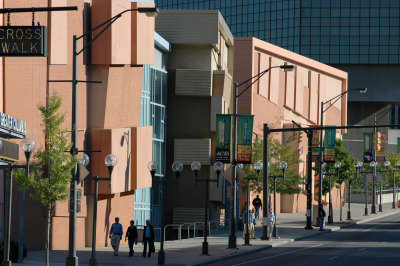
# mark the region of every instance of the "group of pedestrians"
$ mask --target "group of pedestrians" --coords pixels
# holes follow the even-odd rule
[[[251,210],[247,210],[247,202],[245,205],[245,210],[244,215],[248,215],[248,217],[246,217],[246,223],[244,224],[243,235],[245,236],[248,227],[249,233],[249,237],[253,239],[255,238],[255,231],[256,219],[259,219],[260,208],[262,207],[262,202],[258,195],[255,196],[257,197],[253,199],[252,204],[254,208]],[[274,223],[275,225],[275,215],[271,207],[268,211],[267,222],[267,239],[271,239]],[[245,219],[245,217],[242,218]]]
[[[155,251],[154,240],[154,229],[149,220],[146,220],[146,226],[144,227],[143,244],[144,245],[143,252],[143,257],[146,257],[146,254],[149,258]],[[113,223],[110,229],[109,236],[111,240],[111,244],[114,251],[114,256],[118,256],[120,241],[122,240],[123,232],[123,228],[119,221],[119,217],[115,217],[115,223]],[[133,256],[134,252],[133,247],[135,243],[137,246],[138,234],[137,229],[135,225],[133,220],[131,220],[130,225],[127,230],[125,236],[125,241],[128,240],[129,250],[129,256]],[[148,252],[146,251],[148,247]]]

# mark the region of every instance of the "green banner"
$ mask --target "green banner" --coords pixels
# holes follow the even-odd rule
[[[230,158],[231,136],[231,115],[221,114],[217,114],[216,117],[216,161],[219,161],[225,163],[230,163]]]
[[[324,147],[330,149],[335,148],[336,144],[336,129],[326,129],[325,132],[324,143]]]
[[[398,137],[397,140],[397,153],[400,153],[400,137]]]
[[[238,128],[238,135],[237,144],[240,145],[252,145],[253,122],[253,115],[239,115]]]
[[[364,152],[371,153],[372,153],[373,147],[373,134],[371,133],[364,133],[363,136]]]
[[[241,163],[251,163],[252,138],[253,132],[253,120],[254,116],[252,115],[239,115],[238,127],[237,150],[237,161]]]

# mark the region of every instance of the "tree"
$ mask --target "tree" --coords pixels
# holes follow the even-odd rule
[[[33,155],[33,170],[27,178],[23,172],[19,170],[16,174],[17,183],[22,188],[31,188],[30,196],[34,199],[39,200],[43,206],[47,208],[47,224],[45,248],[46,250],[45,262],[47,266],[49,265],[49,241],[52,211],[55,205],[56,201],[64,201],[68,199],[69,193],[69,187],[74,167],[78,160],[76,156],[72,156],[68,151],[71,147],[68,138],[66,130],[60,129],[65,116],[57,113],[62,103],[61,97],[56,96],[50,96],[48,99],[48,106],[39,106],[42,118],[42,124],[45,137],[45,149],[37,152]]]
[[[286,161],[289,167],[285,170],[285,183],[282,178],[277,178],[277,192],[283,194],[296,194],[301,192],[302,190],[299,185],[303,183],[303,177],[301,177],[298,171],[293,166],[298,164],[301,162],[299,158],[299,149],[294,149],[291,145],[281,144],[278,140],[270,139],[269,142],[269,161],[270,165],[269,172],[269,176],[282,176],[282,171],[279,167],[279,163],[282,161]],[[262,161],[263,155],[263,140],[258,137],[257,136],[253,144],[252,157],[252,162]],[[262,178],[260,178],[260,182],[258,185],[256,180],[251,181],[251,190],[259,193],[262,189]],[[257,173],[255,169],[249,165],[245,165],[244,170],[248,176],[257,177]],[[273,182],[269,182],[270,191],[273,191]],[[246,186],[242,186],[245,192],[247,190]],[[262,170],[260,173],[260,177],[262,177]]]

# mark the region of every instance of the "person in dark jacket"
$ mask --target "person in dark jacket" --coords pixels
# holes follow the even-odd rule
[[[319,207],[319,215],[320,229],[318,230],[323,231],[324,231],[323,226],[324,228],[324,221],[326,214],[326,213],[324,209],[323,204],[320,204]]]
[[[259,199],[259,195],[257,195],[256,198],[253,199],[252,203],[255,209],[255,218],[257,218],[258,220],[259,216],[259,211],[262,206],[262,202],[260,198]]]
[[[155,252],[154,241],[154,229],[149,220],[146,220],[146,226],[144,227],[143,242],[144,246],[143,253],[143,257],[146,257],[147,245],[149,246],[148,257],[150,257],[152,252]]]
[[[136,226],[134,225],[134,221],[132,220],[130,221],[130,225],[128,228],[126,232],[125,241],[128,239],[129,250],[129,256],[133,256],[134,253],[133,246],[136,242],[137,245],[137,240],[138,234]]]

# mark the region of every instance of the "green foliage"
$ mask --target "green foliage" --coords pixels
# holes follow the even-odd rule
[[[66,130],[60,129],[65,117],[57,113],[62,103],[61,99],[57,96],[48,97],[48,106],[40,106],[39,109],[42,115],[42,118],[45,137],[45,149],[35,152],[33,156],[33,168],[28,178],[21,170],[16,173],[17,184],[24,188],[32,188],[31,197],[38,200],[46,207],[51,208],[57,200],[65,201],[69,197],[69,184],[71,180],[71,174],[74,167],[79,160],[68,152],[71,146],[69,142]]]
[[[277,184],[277,192],[284,194],[293,194],[300,193],[302,190],[299,185],[303,183],[303,178],[298,174],[298,170],[292,167],[300,163],[299,154],[299,150],[295,150],[292,146],[278,143],[279,141],[269,139],[269,161],[270,165],[269,172],[269,186],[271,191],[273,191],[273,176],[277,176],[276,180]],[[252,157],[253,162],[262,161],[263,157],[263,140],[257,137],[253,144]],[[263,173],[261,170],[260,175],[260,181],[258,185],[256,180],[251,181],[251,190],[258,193],[262,191],[262,179]],[[249,177],[257,177],[257,173],[253,166],[247,165],[243,168]],[[288,167],[285,172],[285,183],[282,177],[283,173],[279,166],[280,161],[285,161],[288,163]],[[244,192],[248,187],[245,180],[243,183]]]
[[[335,183],[337,188],[340,188],[343,183],[348,181],[354,178],[355,174],[355,170],[354,165],[356,164],[356,160],[344,146],[344,142],[338,138],[336,141],[335,153],[335,157],[336,161],[341,161],[341,168],[339,168],[339,174],[335,166],[335,162],[328,162],[324,172],[325,174],[323,181],[323,192],[322,190],[323,195],[329,192],[329,174],[331,177],[332,188]],[[316,173],[319,174],[319,170],[320,168],[318,164],[318,167],[315,167]]]

